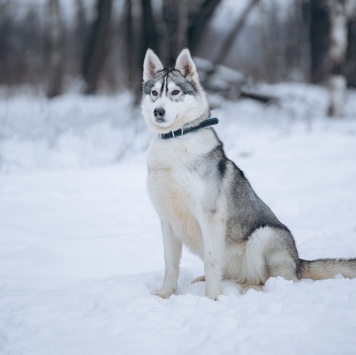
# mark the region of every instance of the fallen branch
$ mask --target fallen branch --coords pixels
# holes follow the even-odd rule
[[[240,97],[248,98],[259,101],[263,103],[270,103],[278,101],[278,98],[274,96],[266,94],[260,93],[254,91],[243,89],[241,89],[240,93]]]

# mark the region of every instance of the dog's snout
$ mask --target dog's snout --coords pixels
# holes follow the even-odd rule
[[[156,119],[157,122],[161,122],[164,121],[165,111],[163,108],[156,108],[154,111],[154,115]]]

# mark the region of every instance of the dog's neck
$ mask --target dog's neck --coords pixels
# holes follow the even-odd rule
[[[195,126],[187,127],[188,128],[183,128],[163,134],[159,134],[159,137],[163,139],[167,139],[174,138],[193,132],[198,130],[202,128],[208,127],[214,125],[215,125],[220,121],[216,118],[209,118],[201,122]]]

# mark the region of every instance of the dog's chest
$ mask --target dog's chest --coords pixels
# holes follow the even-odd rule
[[[148,173],[147,184],[150,197],[161,219],[168,222],[172,227],[177,235],[188,245],[192,251],[200,254],[202,248],[201,233],[196,214],[198,199],[197,192],[199,188],[199,181],[190,167],[191,163],[191,158],[185,146],[177,147],[168,147],[164,150],[158,149],[161,147],[153,145],[149,150],[147,155],[148,169]]]
[[[196,183],[196,178],[191,168],[193,159],[192,154],[185,145],[171,144],[164,145],[159,140],[158,142],[152,141],[147,153],[148,177],[148,189],[153,202],[177,209],[181,206],[186,208],[187,206],[193,207],[194,201],[193,196]]]
[[[184,169],[180,169],[176,167],[168,166],[150,166],[148,174],[148,181],[147,179],[149,193],[155,205],[159,209],[167,212],[174,213],[177,218],[181,216],[183,210],[191,210],[194,205],[194,199],[192,195],[191,187],[188,181],[190,180],[189,172]]]
[[[148,174],[147,183],[150,196],[157,210],[161,217],[168,217],[170,221],[179,220],[185,220],[188,213],[192,214],[195,206],[194,189],[195,181],[188,169],[182,164],[177,163],[173,164],[167,164],[155,161],[154,164],[150,164],[148,167]]]

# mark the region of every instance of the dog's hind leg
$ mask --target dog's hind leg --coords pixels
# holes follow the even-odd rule
[[[205,282],[205,275],[201,275],[203,276],[199,276],[195,278],[191,281],[191,285],[192,284],[199,282]]]
[[[257,291],[261,291],[264,285],[264,283],[268,278],[273,277],[282,277],[287,280],[298,281],[299,279],[296,272],[296,265],[295,261],[291,256],[286,250],[274,250],[268,254],[269,255],[265,258],[266,262],[267,279],[262,281],[262,283],[257,285],[244,285],[241,295],[246,293],[252,289]]]
[[[299,260],[298,255],[293,238],[289,231],[285,229],[267,226],[258,229],[251,235],[247,245],[247,250],[249,263],[248,270],[254,271],[246,279],[242,293],[247,292],[250,288],[260,290],[270,277],[282,277],[287,280],[297,281],[299,280],[297,272]]]
[[[248,285],[250,286],[245,286],[241,292],[241,294],[245,294],[246,293],[250,290],[261,291],[263,286],[264,285]]]
[[[290,250],[283,245],[280,245],[266,253],[265,257],[266,267],[268,277],[276,277],[280,276],[287,280],[298,281],[299,279],[297,273],[297,267],[299,260],[293,256]]]
[[[177,291],[177,283],[179,271],[179,265],[182,252],[182,242],[176,237],[172,228],[169,224],[162,221],[161,225],[162,229],[164,251],[165,267],[165,271],[163,283],[161,289],[155,292],[154,294],[162,298],[168,298]]]
[[[278,260],[268,260],[268,264],[267,267],[269,271],[269,277],[278,277],[278,276],[282,277],[287,280],[296,281],[300,280],[299,279],[297,275],[297,269],[296,264],[292,257],[287,257],[281,253],[283,255],[276,255],[269,258],[272,259],[276,258]],[[282,260],[281,256],[285,256]]]

